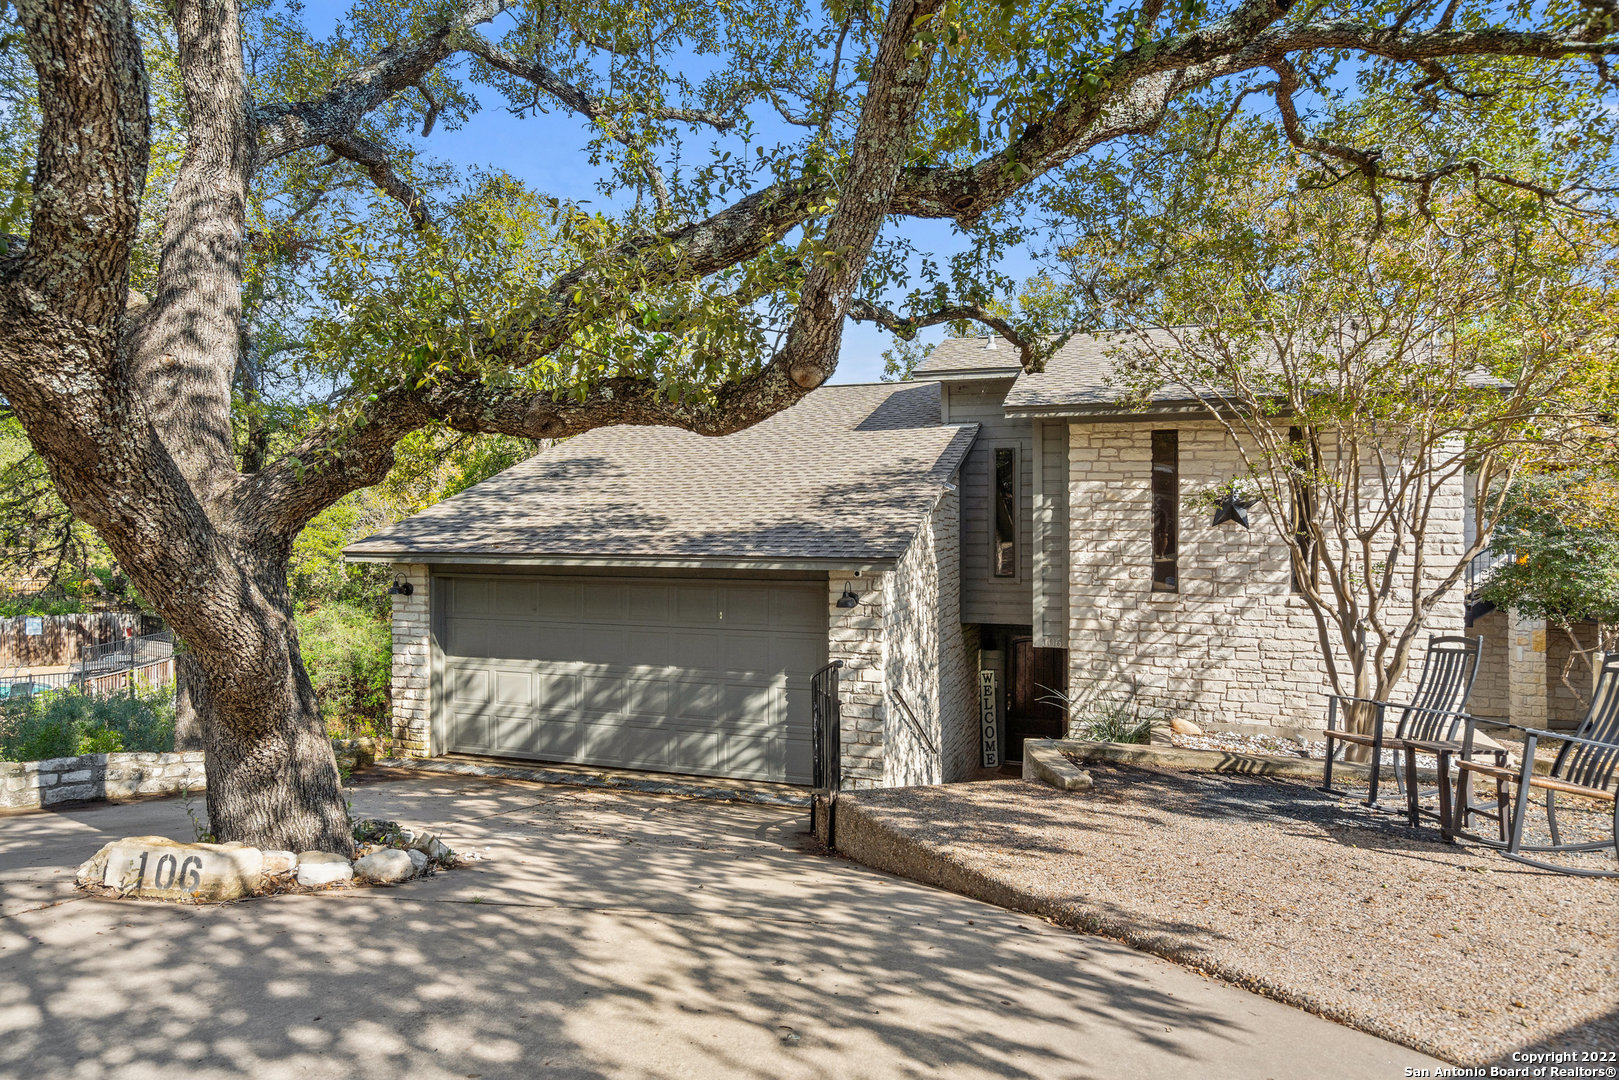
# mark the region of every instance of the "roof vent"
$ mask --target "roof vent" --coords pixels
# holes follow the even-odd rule
[[[996,349],[996,335],[993,333],[987,336],[985,348],[987,350],[992,350]]]

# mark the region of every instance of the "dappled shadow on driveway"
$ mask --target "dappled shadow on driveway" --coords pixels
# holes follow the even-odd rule
[[[877,865],[1119,939],[1455,1062],[1481,1064],[1555,1032],[1576,1031],[1596,1049],[1619,1044],[1613,1019],[1619,1000],[1619,882],[1569,878],[1519,868],[1484,850],[1441,844],[1436,832],[1319,792],[1302,782],[1145,768],[1093,765],[1094,791],[1075,794],[1020,780],[861,793],[839,801],[839,835],[849,836],[851,814],[859,821],[850,849]]]
[[[1261,1076],[1349,1060],[1371,1076],[1413,1059],[1386,1044],[1183,971],[1123,947],[804,851],[803,814],[779,809],[446,777],[359,788],[353,812],[433,828],[476,857],[470,867],[392,889],[280,897],[227,906],[195,907],[80,899],[0,917],[0,1076],[27,1071],[126,1076],[606,1077]],[[120,825],[105,810],[65,826],[33,818],[0,822],[0,852],[24,850],[29,827],[39,827],[69,869]]]

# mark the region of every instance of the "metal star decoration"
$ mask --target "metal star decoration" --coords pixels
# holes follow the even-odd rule
[[[1259,500],[1243,496],[1235,491],[1225,495],[1217,502],[1212,524],[1216,526],[1226,521],[1235,521],[1246,529],[1250,528],[1248,509]]]

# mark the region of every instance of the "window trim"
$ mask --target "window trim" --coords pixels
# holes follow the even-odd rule
[[[1016,582],[1022,580],[1020,556],[1022,500],[1021,481],[1022,464],[1020,446],[1016,443],[1005,443],[989,446],[989,466],[988,563],[990,581],[999,582]],[[1011,570],[1007,573],[999,573],[997,560],[999,493],[999,458],[1004,451],[1011,457]]]
[[[1153,429],[1150,435],[1149,494],[1151,515],[1150,528],[1151,591],[1159,593],[1177,593],[1179,589],[1179,506],[1180,498],[1178,429]],[[1169,461],[1166,468],[1160,460],[1160,448],[1167,448]],[[1161,484],[1161,478],[1167,478],[1167,484]],[[1160,550],[1166,550],[1168,554],[1160,555]]]

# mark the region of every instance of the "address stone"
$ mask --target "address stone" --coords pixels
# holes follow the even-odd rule
[[[107,848],[101,884],[121,891],[126,895],[157,899],[211,901],[231,900],[258,893],[263,881],[263,852],[237,843],[219,844],[183,843],[160,837],[137,837],[112,842]]]

